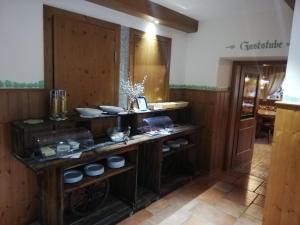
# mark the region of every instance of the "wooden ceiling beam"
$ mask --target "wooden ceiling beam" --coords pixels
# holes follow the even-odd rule
[[[158,20],[160,24],[179,30],[189,33],[197,32],[198,28],[198,21],[194,19],[179,13],[175,11],[155,3],[148,0],[85,0],[102,6],[103,6],[129,14],[138,17],[151,21],[151,20],[156,19]]]

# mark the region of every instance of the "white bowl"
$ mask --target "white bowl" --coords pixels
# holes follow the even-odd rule
[[[88,118],[99,117],[102,113],[104,111],[98,110],[100,109],[88,108],[76,108],[76,109],[80,114],[81,117]]]
[[[81,171],[77,170],[67,170],[65,171],[64,172],[64,183],[69,184],[77,183],[78,182],[82,180],[83,178],[83,173]]]
[[[107,106],[103,105],[105,106],[99,106],[101,110],[110,114],[117,114],[121,112],[124,112],[124,109],[120,107],[114,106]]]
[[[114,132],[116,133],[112,133],[110,136],[110,139],[114,142],[122,142],[124,140],[124,136],[125,136],[123,132]]]
[[[120,156],[110,156],[112,157],[108,157],[107,160],[107,166],[110,168],[120,168],[125,166],[125,158]]]
[[[84,167],[85,174],[89,176],[98,176],[104,173],[104,166],[102,164],[94,163],[93,164],[89,164]]]

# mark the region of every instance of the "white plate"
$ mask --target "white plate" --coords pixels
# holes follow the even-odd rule
[[[125,158],[120,156],[110,156],[112,157],[108,157],[107,160],[107,166],[110,168],[120,168],[125,166]]]
[[[176,142],[177,143],[178,143],[183,146],[188,145],[188,143],[189,143],[187,139],[179,138],[181,139],[177,139]]]
[[[94,116],[88,116],[80,115],[81,118],[98,118],[99,116],[100,115]]]
[[[103,105],[105,106],[99,106],[101,110],[110,114],[117,114],[121,112],[124,112],[124,109],[120,107],[114,106],[109,106]]]
[[[82,180],[83,179],[83,175],[81,171],[77,170],[66,170],[64,173],[64,183],[69,184],[77,183],[78,182]]]
[[[104,166],[102,164],[94,163],[93,164],[89,164],[84,167],[85,174],[89,176],[98,176],[104,173]]]
[[[30,119],[22,121],[27,124],[33,125],[34,124],[39,124],[44,122],[44,120],[40,119]]]
[[[162,148],[162,152],[166,152],[170,151],[170,147],[167,145],[163,145]]]
[[[167,141],[167,145],[172,148],[179,148],[180,146],[180,144],[173,140],[169,141]]]
[[[100,109],[88,108],[76,108],[76,109],[80,114],[80,116],[84,118],[88,118],[99,117],[102,113],[104,111],[98,110]]]

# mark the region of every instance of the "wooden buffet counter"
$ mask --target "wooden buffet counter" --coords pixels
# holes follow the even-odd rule
[[[191,125],[177,125],[170,134],[162,134],[151,136],[145,134],[133,135],[127,143],[118,143],[107,146],[99,147],[83,153],[79,159],[56,159],[42,162],[34,158],[28,157],[24,157],[16,152],[14,153],[17,159],[18,159],[37,174],[39,183],[41,205],[40,222],[45,225],[80,224],[114,224],[127,217],[133,213],[145,207],[162,196],[190,180],[198,174],[200,157],[199,150],[199,127]],[[84,176],[83,180],[74,184],[64,184],[63,174],[65,170],[74,169],[82,170],[84,165],[97,162],[105,166],[105,170],[104,174],[94,177]],[[117,155],[123,156],[126,160],[125,166],[117,169],[113,169],[106,167],[106,157]],[[188,140],[188,144],[177,149],[173,149],[167,152],[162,151],[163,144],[170,140],[178,139],[179,137]],[[84,206],[86,210],[82,210]]]

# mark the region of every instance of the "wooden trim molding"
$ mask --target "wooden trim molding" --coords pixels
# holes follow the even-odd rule
[[[178,89],[193,90],[210,91],[217,91],[215,92],[222,91],[230,91],[230,88],[220,88],[213,86],[202,85],[186,84],[170,84],[169,87],[171,89]]]
[[[175,11],[155,3],[148,0],[138,0],[140,1],[132,0],[85,0],[87,1],[119,11],[138,17],[143,18],[141,19],[151,20],[155,19],[159,20],[160,24],[176,29],[189,33],[193,33],[198,31],[198,21],[192,18],[186,16]]]
[[[299,111],[300,109],[300,103],[298,102],[286,102],[282,101],[284,102],[276,102],[276,106],[279,108],[287,109],[292,110]]]

